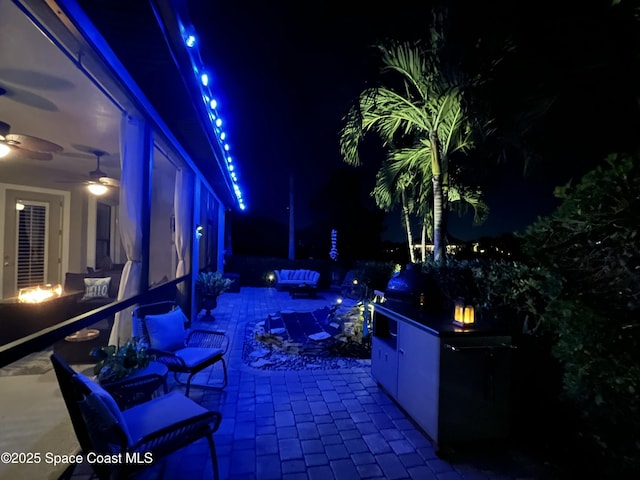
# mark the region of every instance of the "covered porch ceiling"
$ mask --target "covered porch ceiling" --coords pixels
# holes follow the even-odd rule
[[[46,188],[67,189],[67,182],[83,182],[96,167],[96,152],[102,152],[101,169],[111,177],[120,179],[119,146],[120,111],[29,19],[13,2],[0,2],[0,117],[13,143],[10,153],[0,159],[0,172],[2,181]],[[32,137],[61,146],[61,151],[52,151],[48,145],[43,145]],[[43,149],[50,155],[40,155],[30,149]]]
[[[105,87],[92,81],[48,38],[38,29],[21,8],[24,3],[41,10],[57,6],[55,1],[27,0],[0,2],[0,123],[0,135],[7,130],[12,139],[11,152],[0,160],[0,181],[58,189],[69,189],[76,185],[83,185],[97,165],[95,153],[101,154],[100,169],[116,180],[120,178],[120,155],[119,136],[121,108],[100,89]],[[160,122],[165,125],[226,206],[231,209],[236,202],[227,173],[214,153],[219,146],[212,143],[183,76],[177,66],[154,16],[149,2],[113,1],[108,2],[78,1],[79,5],[122,64],[144,97],[144,103],[152,105]],[[48,149],[49,155],[32,154],[28,149],[44,147],[32,137],[56,144],[60,149]]]

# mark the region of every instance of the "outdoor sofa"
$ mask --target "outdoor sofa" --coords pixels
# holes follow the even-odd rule
[[[283,269],[274,271],[276,278],[276,289],[281,290],[290,289],[303,284],[312,287],[317,288],[320,276],[319,272],[305,269],[299,269],[291,270]]]

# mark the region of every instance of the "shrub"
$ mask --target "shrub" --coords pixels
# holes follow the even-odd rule
[[[532,267],[520,262],[504,260],[492,260],[482,259],[464,260],[448,259],[444,267],[440,267],[429,261],[422,270],[435,279],[451,309],[455,298],[461,297],[478,307],[481,313],[502,322],[513,332],[531,332],[535,330],[549,301],[557,296],[561,286],[560,279],[549,270],[541,267]]]
[[[607,158],[606,164],[587,174],[576,187],[566,186],[556,191],[564,201],[553,215],[538,221],[525,231],[523,248],[525,253],[542,267],[555,272],[562,279],[562,292],[550,301],[542,316],[542,327],[554,337],[553,352],[563,366],[563,387],[565,395],[581,414],[580,433],[601,462],[602,475],[622,477],[640,469],[640,401],[638,393],[640,386],[640,254],[638,247],[638,230],[640,226],[640,179],[637,159],[622,155],[613,155]]]

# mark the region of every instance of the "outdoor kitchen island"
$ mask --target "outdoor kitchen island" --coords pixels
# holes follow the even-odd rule
[[[511,337],[479,321],[477,325],[463,329],[452,324],[452,315],[437,315],[427,314],[414,304],[388,299],[386,303],[374,305],[371,369],[372,376],[378,383],[433,441],[440,456],[445,454],[456,445],[490,439],[503,439],[509,436],[510,401]]]

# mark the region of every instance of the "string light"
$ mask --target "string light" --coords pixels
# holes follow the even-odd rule
[[[188,27],[181,26],[184,41],[186,46],[188,47],[193,69],[196,76],[198,76],[201,84],[201,92],[203,100],[208,109],[208,115],[215,132],[221,148],[226,152],[230,152],[230,145],[224,141],[227,139],[227,134],[219,129],[223,123],[218,111],[218,103],[210,94],[209,87],[210,79],[207,73],[200,73],[206,70],[202,64],[200,55],[196,47],[198,43],[197,37],[192,26]],[[238,204],[241,210],[245,210],[245,206],[241,191],[238,184],[238,179],[233,165],[231,156],[227,156],[226,161],[227,169]]]

